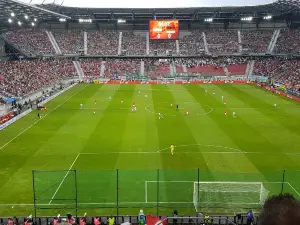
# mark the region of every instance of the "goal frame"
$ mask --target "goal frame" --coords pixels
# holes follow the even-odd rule
[[[194,182],[193,187],[193,202],[196,212],[198,212],[198,204],[201,203],[199,197],[200,199],[200,185],[205,184],[233,184],[252,185],[260,185],[259,191],[257,188],[257,191],[253,191],[259,193],[260,201],[257,203],[247,203],[245,204],[258,205],[262,206],[264,204],[265,198],[263,197],[268,197],[263,195],[265,189],[267,194],[270,192],[264,187],[263,182],[234,182],[220,181],[212,182],[214,181],[208,182],[204,182],[200,181],[198,182]],[[219,192],[229,193],[233,193],[237,191],[227,191],[229,190],[223,191],[218,191],[211,191],[221,193]],[[240,191],[242,192],[249,193],[249,191]],[[230,203],[233,204],[235,203]]]

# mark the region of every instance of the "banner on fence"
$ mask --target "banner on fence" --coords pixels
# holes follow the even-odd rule
[[[9,120],[5,123],[0,125],[0,130],[4,129],[5,128],[13,123],[26,115],[32,111],[32,109],[29,109],[25,111],[13,118]]]

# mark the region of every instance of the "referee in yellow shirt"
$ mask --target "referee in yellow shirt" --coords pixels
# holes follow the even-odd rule
[[[170,149],[172,155],[174,155],[174,146],[175,145],[171,144]]]

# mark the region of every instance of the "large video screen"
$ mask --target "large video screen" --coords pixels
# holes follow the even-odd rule
[[[177,39],[178,37],[179,24],[178,20],[150,20],[149,23],[149,35],[150,39]]]

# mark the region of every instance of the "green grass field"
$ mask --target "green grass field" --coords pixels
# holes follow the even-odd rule
[[[173,208],[180,208],[187,213],[194,213],[195,209],[193,204],[194,182],[211,182],[263,182],[264,187],[272,194],[280,193],[283,184],[284,192],[290,192],[300,199],[300,150],[300,105],[253,86],[228,84],[218,85],[137,85],[92,85],[80,84],[48,103],[46,112],[42,112],[42,119],[37,122],[37,111],[32,113],[0,132],[0,216],[26,215],[33,212],[33,187],[32,170],[38,170],[34,174],[34,183],[39,215],[53,215],[58,212],[62,213],[64,206],[74,207],[76,195],[75,183],[77,182],[77,191],[79,214],[87,211],[90,215],[96,213],[116,213],[117,199],[120,214],[137,213],[139,208],[149,208],[147,212],[155,210],[159,199],[160,213],[169,212]],[[247,187],[240,184],[207,184],[210,189],[218,188],[234,190],[235,194],[211,192],[201,196],[200,205],[207,211],[208,207],[219,208],[230,208],[225,210],[232,211],[234,207],[231,202],[234,198],[237,202],[248,203],[259,202],[259,194],[256,185],[252,185],[254,192],[246,192]],[[169,149],[170,144],[175,144],[175,155],[171,155]],[[137,106],[137,113],[131,112],[131,106],[134,101]],[[228,117],[224,116],[224,109],[228,109]],[[226,106],[221,99],[222,95],[227,101]],[[233,110],[237,115],[237,119],[232,117]],[[79,109],[80,102],[84,105],[83,110]],[[286,170],[284,183],[282,170]],[[158,113],[163,115],[162,119],[158,119]],[[184,115],[187,108],[190,115]],[[202,204],[210,201],[213,205]],[[175,104],[180,106],[176,112]],[[48,172],[40,172],[40,170],[51,170]],[[278,108],[272,107],[275,102]],[[205,88],[209,92],[205,96]],[[112,95],[112,101],[107,100]]]

